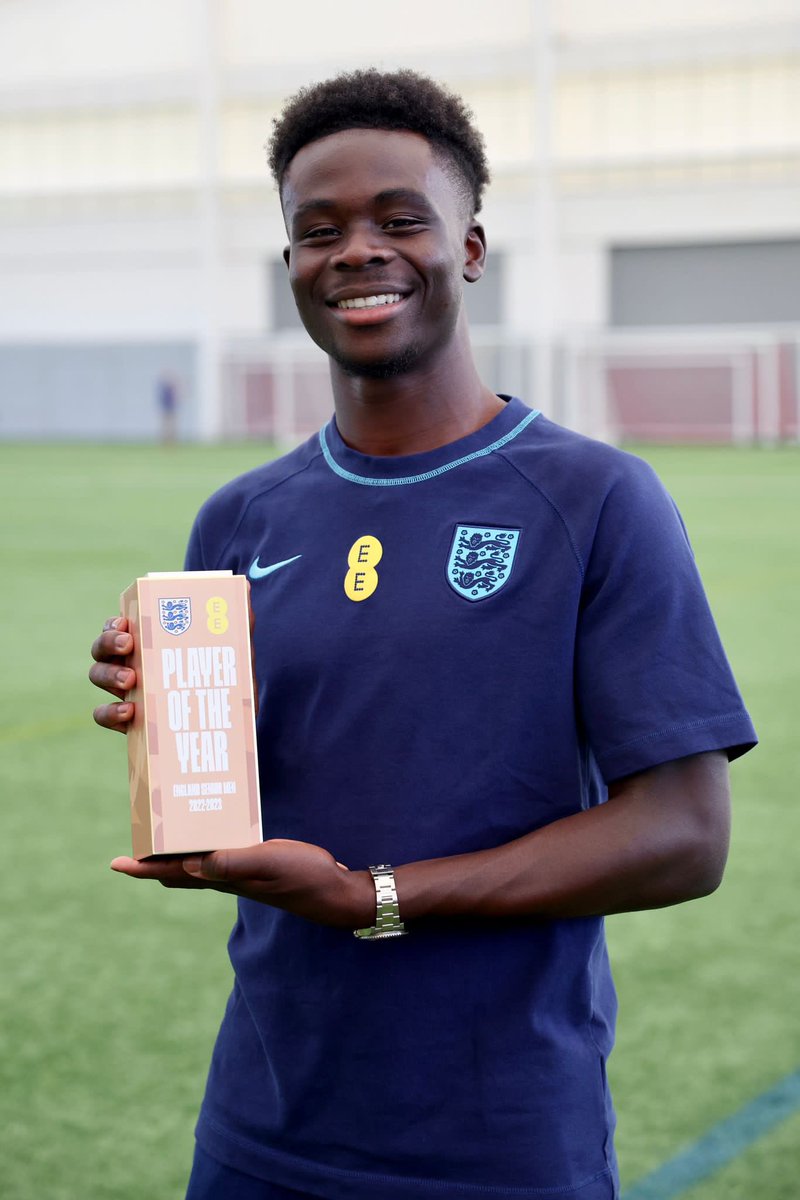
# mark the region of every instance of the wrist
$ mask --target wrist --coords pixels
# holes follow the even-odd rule
[[[354,870],[348,872],[347,878],[350,891],[348,902],[347,926],[353,929],[369,926],[374,922],[376,914],[376,893],[373,879],[369,870]]]
[[[493,851],[477,851],[472,853],[406,863],[396,869],[395,876],[400,913],[403,921],[413,921],[427,917],[454,917],[490,914],[483,910],[483,893],[488,876],[487,869]]]

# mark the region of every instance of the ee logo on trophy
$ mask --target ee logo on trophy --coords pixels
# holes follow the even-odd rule
[[[209,632],[215,635],[222,635],[229,629],[229,623],[227,615],[228,609],[228,604],[222,597],[216,596],[209,599],[206,604],[206,611],[208,615],[207,626]]]
[[[383,550],[381,542],[373,535],[364,535],[355,541],[348,554],[348,569],[344,581],[344,591],[348,598],[355,602],[362,601],[373,594],[379,584],[379,577],[375,568],[382,558]]]

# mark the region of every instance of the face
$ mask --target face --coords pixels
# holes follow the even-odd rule
[[[292,288],[300,316],[310,336],[348,374],[390,378],[429,361],[451,344],[459,325],[464,280],[475,281],[482,274],[485,251],[482,227],[470,218],[456,172],[437,155],[425,137],[409,132],[355,129],[327,136],[303,147],[292,160],[283,181],[281,196],[290,242],[285,254]]]

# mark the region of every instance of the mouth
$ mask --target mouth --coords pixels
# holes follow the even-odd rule
[[[360,326],[380,323],[393,317],[407,302],[408,296],[395,292],[387,292],[376,294],[354,296],[328,301],[328,305],[340,320],[347,324]]]
[[[341,299],[335,302],[337,308],[347,310],[369,308],[379,306],[384,306],[396,303],[400,301],[403,297],[398,293],[384,293],[376,295],[359,296],[352,298]]]

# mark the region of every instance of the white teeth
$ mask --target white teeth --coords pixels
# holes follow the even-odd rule
[[[398,294],[383,294],[375,296],[359,297],[351,299],[341,300],[337,302],[337,307],[344,309],[349,309],[371,307],[399,302],[402,297]]]

